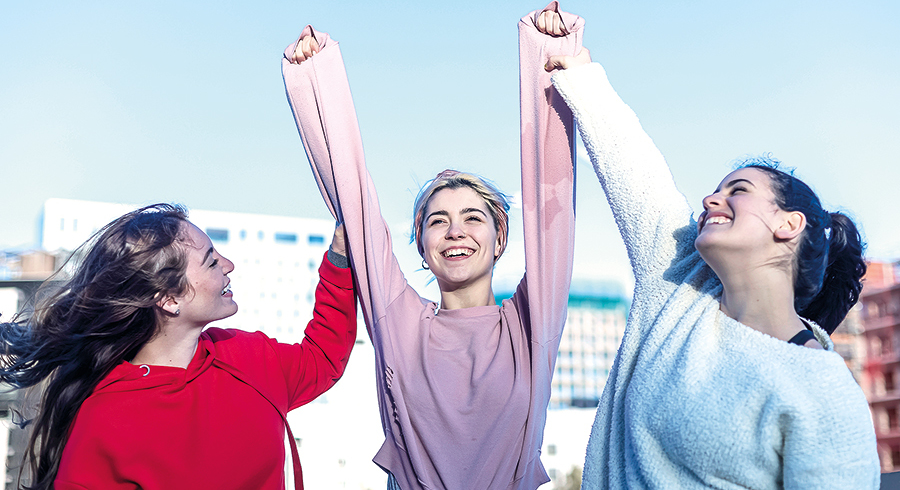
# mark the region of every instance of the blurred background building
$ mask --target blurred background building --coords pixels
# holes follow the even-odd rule
[[[868,399],[873,418],[878,445],[878,450],[883,472],[895,472],[900,470],[900,391],[898,387],[900,372],[900,305],[900,287],[897,263],[872,262],[869,267],[859,305],[855,309],[860,322],[862,335],[858,337],[860,355],[858,379]]]

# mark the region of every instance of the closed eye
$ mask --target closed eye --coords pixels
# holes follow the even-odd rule
[[[471,215],[466,218],[466,221],[470,221],[481,222],[483,221],[481,217],[477,215]]]
[[[434,219],[429,222],[429,226],[432,226],[444,223],[445,220],[441,218],[438,218]]]
[[[214,259],[210,265],[209,267],[211,268],[215,268],[218,264],[219,263],[218,259]]]

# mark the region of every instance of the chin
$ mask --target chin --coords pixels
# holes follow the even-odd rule
[[[709,236],[699,235],[694,242],[694,246],[703,260],[709,265],[711,261],[715,261],[715,255],[716,245],[711,241]]]

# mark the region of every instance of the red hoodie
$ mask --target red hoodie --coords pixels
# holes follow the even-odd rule
[[[54,486],[57,490],[92,489],[128,489],[161,490],[186,489],[285,489],[285,433],[289,434],[295,471],[295,488],[302,489],[302,477],[293,436],[286,422],[286,412],[311,401],[334,385],[343,373],[356,338],[356,307],[350,270],[338,268],[326,259],[321,266],[313,317],[300,344],[281,344],[261,333],[210,328],[203,332],[194,358],[186,369],[162,366],[137,366],[124,361],[99,383],[92,395],[82,404],[65,447]]]

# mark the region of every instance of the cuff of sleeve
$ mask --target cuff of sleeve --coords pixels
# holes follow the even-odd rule
[[[319,269],[320,278],[327,281],[336,286],[345,289],[353,289],[353,279],[350,267],[342,268],[335,264],[330,259],[331,251],[324,254],[322,263]],[[341,255],[333,254],[339,257]]]
[[[349,259],[344,255],[339,254],[334,252],[330,247],[327,252],[327,260],[339,268],[345,269],[350,267]]]

